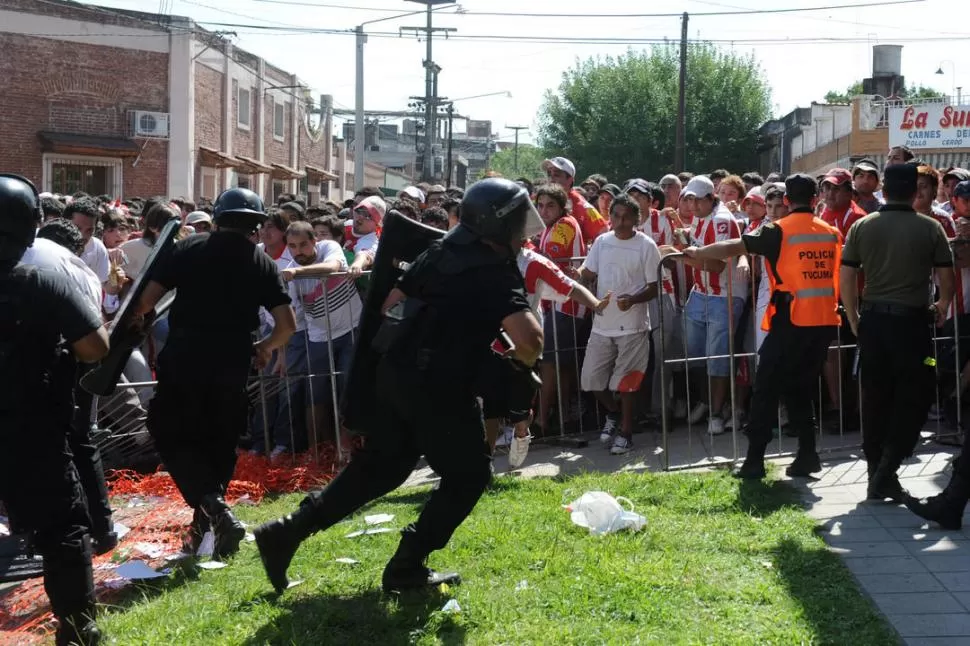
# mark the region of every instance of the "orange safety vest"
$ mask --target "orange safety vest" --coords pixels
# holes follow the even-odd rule
[[[775,222],[782,232],[782,243],[774,272],[770,267],[768,272],[772,297],[762,323],[762,329],[768,331],[776,309],[774,298],[777,292],[790,294],[790,316],[792,324],[799,327],[838,326],[842,322],[838,313],[839,283],[839,272],[842,245],[838,229],[809,213],[796,212]]]

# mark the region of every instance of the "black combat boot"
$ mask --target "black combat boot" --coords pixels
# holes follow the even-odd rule
[[[219,560],[236,553],[240,543],[245,536],[245,528],[239,520],[235,518],[222,496],[215,494],[210,494],[203,497],[200,507],[207,518],[214,532],[215,542],[213,553],[213,558]]]
[[[786,468],[786,474],[790,477],[811,477],[811,474],[821,471],[821,464],[819,456],[816,449],[816,442],[815,429],[812,427],[798,430],[798,450],[795,458],[791,464]]]
[[[95,646],[101,643],[102,635],[94,620],[95,610],[91,609],[65,617],[58,617],[58,626],[55,636],[55,646]]]
[[[768,445],[761,443],[757,443],[749,438],[749,445],[744,463],[737,469],[732,472],[733,477],[744,479],[753,479],[757,480],[765,477],[766,473],[764,459],[765,451]]]
[[[291,561],[301,543],[315,531],[313,506],[308,500],[304,500],[296,512],[287,516],[265,523],[254,531],[256,542],[265,571],[276,592],[281,595],[289,585],[286,572]]]
[[[884,452],[879,462],[870,473],[867,495],[868,499],[882,501],[889,498],[896,503],[904,503],[909,494],[902,488],[896,473],[902,461],[894,458],[891,453]]]
[[[415,527],[412,523],[402,530],[402,539],[396,552],[383,571],[382,580],[382,586],[385,593],[396,592],[434,587],[443,583],[451,585],[455,585],[461,583],[461,576],[455,572],[449,572],[439,573],[427,567],[424,562],[428,555],[427,550],[418,545]]]
[[[197,507],[194,511],[192,522],[183,537],[183,542],[182,551],[187,554],[196,555],[201,545],[206,532],[210,530],[210,522],[201,508]]]
[[[905,501],[906,506],[915,514],[927,520],[938,523],[945,530],[958,530],[962,528],[962,521],[964,510],[970,496],[970,483],[958,474],[954,474],[944,490],[939,494],[930,498],[921,500],[908,496]]]

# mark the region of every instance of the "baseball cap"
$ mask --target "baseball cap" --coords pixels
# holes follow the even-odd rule
[[[630,193],[632,191],[636,191],[645,195],[650,196],[651,194],[650,185],[643,179],[638,178],[629,182],[624,192]]]
[[[428,194],[437,193],[446,193],[447,190],[445,186],[438,184],[431,186],[428,190]]]
[[[755,186],[748,192],[742,200],[740,206],[742,210],[750,203],[753,202],[765,206],[765,199],[761,190],[761,186]]]
[[[959,182],[953,190],[951,197],[970,198],[970,180],[964,180]]]
[[[603,185],[597,193],[607,193],[615,198],[620,194],[621,190],[617,185],[610,183]]]
[[[571,177],[575,177],[575,165],[569,160],[563,157],[554,157],[554,158],[543,160],[541,168],[547,173],[551,168],[555,168],[567,174]]]
[[[201,222],[212,223],[212,219],[210,215],[202,211],[193,211],[187,215],[185,223],[190,226],[197,223]]]
[[[959,168],[952,168],[943,175],[942,180],[945,181],[949,178],[957,178],[961,182],[965,181],[970,180],[970,173],[967,169]]]
[[[415,186],[408,186],[400,192],[399,197],[402,195],[406,195],[414,199],[423,204],[425,201],[425,195],[423,191]]]
[[[713,195],[715,191],[713,182],[706,176],[699,175],[690,180],[682,193],[683,196],[696,197],[704,197]]]
[[[380,197],[372,196],[361,201],[357,206],[355,210],[365,210],[377,226],[380,226],[387,209],[386,204]]]
[[[796,173],[788,177],[785,181],[785,188],[786,196],[793,198],[793,201],[799,201],[803,199],[810,199],[818,195],[818,185],[815,179],[806,174],[800,173]]]
[[[853,177],[860,172],[867,172],[875,174],[878,178],[880,174],[878,167],[872,162],[868,160],[862,160],[854,166],[852,171]]]
[[[841,168],[833,168],[827,172],[820,183],[829,183],[838,186],[852,182],[852,174],[847,169]]]

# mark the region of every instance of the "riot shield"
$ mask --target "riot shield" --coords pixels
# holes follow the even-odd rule
[[[175,243],[175,238],[181,227],[180,221],[174,219],[162,229],[141,273],[130,288],[113,321],[110,333],[110,348],[108,353],[97,366],[82,377],[80,384],[85,390],[94,395],[107,396],[113,393],[132,351],[144,341],[145,335],[141,330],[132,329],[132,322],[137,304],[152,277],[153,270],[159,258],[170,250]],[[172,300],[163,298],[154,312],[156,317],[162,313]]]
[[[403,271],[400,267],[401,262],[412,262],[435,241],[444,237],[445,231],[427,226],[406,217],[395,211],[390,211],[384,219],[382,232],[361,316],[352,365],[349,371],[342,406],[345,427],[355,433],[363,433],[372,426],[377,417],[372,395],[380,356],[372,347],[372,342],[382,322],[381,307]]]

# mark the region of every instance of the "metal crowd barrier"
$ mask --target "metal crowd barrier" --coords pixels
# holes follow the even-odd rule
[[[757,357],[752,348],[736,348],[733,279],[727,284],[728,314],[728,355],[689,357],[687,350],[687,318],[682,308],[673,303],[672,311],[678,315],[682,357],[674,358],[667,344],[665,306],[657,307],[661,319],[651,333],[659,332],[659,344],[655,344],[654,380],[659,379],[659,414],[660,428],[652,431],[661,470],[674,470],[733,463],[742,458],[741,443],[742,424],[738,403],[738,361],[749,361],[747,387],[753,388]],[[294,415],[293,394],[303,387],[309,411],[307,442],[319,461],[320,426],[314,399],[314,382],[325,378],[329,383],[330,419],[338,458],[342,463],[348,457],[342,434],[339,411],[338,370],[332,344],[328,342],[327,365],[322,370],[312,365],[309,338],[303,333],[307,371],[288,372],[285,351],[280,359],[282,374],[269,375],[265,372],[252,376],[247,389],[253,411],[250,428],[257,417],[262,423],[263,450],[268,454],[281,441],[272,434],[276,428],[289,436],[288,451],[293,452],[298,445]],[[589,433],[603,428],[600,406],[591,393],[581,392],[582,355],[585,350],[573,325],[570,347],[561,347],[555,315],[548,311],[555,333],[551,341],[555,370],[555,402],[547,402],[537,393],[536,405],[557,412],[558,433],[549,433],[547,415],[547,432],[535,440],[568,443],[585,441]],[[106,398],[96,398],[91,417],[104,431],[97,440],[104,451],[134,456],[152,452],[145,425],[147,391],[155,387],[155,381],[122,381],[116,394]],[[729,396],[731,432],[713,436],[703,427],[699,437],[693,434],[698,422],[689,422],[696,402],[692,401],[691,367],[725,357],[729,362]],[[842,343],[841,332],[829,352],[836,367],[836,409],[839,413],[837,441],[828,440],[822,422],[822,410],[816,410],[816,431],[819,435],[819,453],[860,449],[862,436],[844,427],[844,353],[855,350],[857,345]],[[938,418],[933,430],[938,438],[956,437],[962,424],[960,381],[960,342],[959,319],[955,316],[953,336],[934,336],[934,353],[938,377],[944,364],[937,350],[941,341],[953,341],[957,429],[946,429]],[[677,424],[671,414],[671,388],[682,378],[687,416],[686,424]],[[778,436],[768,453],[776,457],[794,452],[796,440],[786,438],[779,414]],[[755,271],[749,268],[751,311],[748,323],[756,334],[761,322],[756,311]],[[572,353],[574,393],[564,392],[562,353]],[[282,425],[277,422],[281,399],[285,397],[287,417]],[[677,261],[679,254],[665,256],[657,271]],[[818,386],[818,402],[825,402],[827,393],[822,379]],[[856,404],[862,404],[861,383],[856,379]],[[570,394],[577,404],[578,420],[571,415]],[[324,312],[329,337],[332,330],[329,308]],[[708,406],[712,398],[711,379],[706,379]],[[326,279],[322,279],[325,302],[330,302]],[[736,260],[728,261],[731,277],[737,270]],[[669,298],[663,291],[661,274],[659,298]],[[938,388],[936,409],[942,411]],[[861,429],[861,405],[856,411]],[[359,307],[360,301],[351,300],[352,306]],[[328,277],[348,276],[345,272]],[[711,409],[708,414],[722,413]]]

